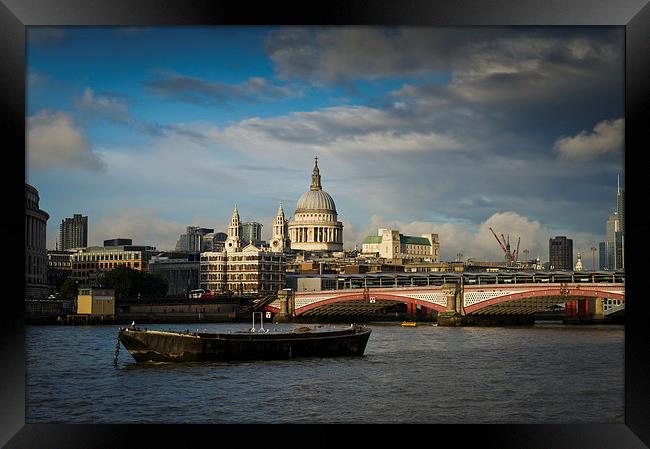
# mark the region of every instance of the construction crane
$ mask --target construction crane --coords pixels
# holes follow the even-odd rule
[[[501,236],[503,240],[503,242],[501,241],[493,229],[490,226],[490,230],[499,244],[501,248],[504,251],[505,255],[505,259],[508,266],[512,263],[512,254],[510,253],[509,242],[509,238],[507,242],[505,238],[502,233]]]
[[[517,262],[518,258],[520,242],[520,236],[517,242],[516,249],[512,251],[510,249],[509,234],[506,239],[501,232],[501,240],[490,226],[490,230],[499,244],[501,248],[505,254],[505,260],[507,265],[510,266]]]
[[[515,250],[513,253],[513,262],[516,264],[518,260],[519,249],[520,241],[520,237],[518,237],[517,245]]]

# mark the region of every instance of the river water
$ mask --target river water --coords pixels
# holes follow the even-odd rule
[[[525,327],[473,327],[449,328],[420,323],[417,327],[402,327],[397,323],[371,323],[372,333],[363,357],[293,359],[284,361],[163,363],[136,363],[122,346],[117,368],[113,363],[118,326],[26,326],[26,423],[433,423],[624,423],[624,326],[611,325],[576,326],[556,324],[541,324]],[[243,323],[214,324],[148,325],[148,329],[197,329],[221,332],[251,327]],[[277,325],[267,324],[267,328],[285,329],[300,325],[293,324]]]

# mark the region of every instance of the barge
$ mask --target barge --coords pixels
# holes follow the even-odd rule
[[[285,359],[299,357],[317,357],[362,356],[365,350],[371,330],[364,326],[354,324],[347,328],[322,329],[305,327],[297,328],[287,332],[271,332],[262,328],[256,331],[254,327],[249,330],[225,333],[189,332],[151,330],[129,327],[121,328],[118,333],[118,340],[137,362],[153,361],[162,362],[212,361],[221,360],[260,360]]]

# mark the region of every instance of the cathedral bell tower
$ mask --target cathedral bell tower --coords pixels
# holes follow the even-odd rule
[[[288,234],[288,222],[285,217],[282,207],[282,204],[280,203],[279,207],[274,224],[273,229],[273,235],[270,241],[271,250],[274,252],[282,252],[289,247],[290,243],[287,238]]]
[[[236,205],[232,216],[230,224],[228,228],[228,235],[224,245],[226,252],[237,252],[241,250],[241,235],[242,231],[240,219],[238,212],[237,205]]]

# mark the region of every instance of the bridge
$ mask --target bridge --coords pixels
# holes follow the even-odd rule
[[[322,317],[335,316],[351,318],[376,314],[400,304],[405,304],[408,315],[437,315],[439,324],[448,317],[452,323],[499,322],[524,322],[532,320],[535,313],[554,309],[562,304],[567,321],[603,320],[622,311],[625,303],[624,272],[515,272],[511,273],[400,273],[364,275],[323,275],[310,277],[321,280],[322,289],[310,291],[284,292],[286,299],[281,296],[266,306],[266,311],[294,316],[307,316]]]

